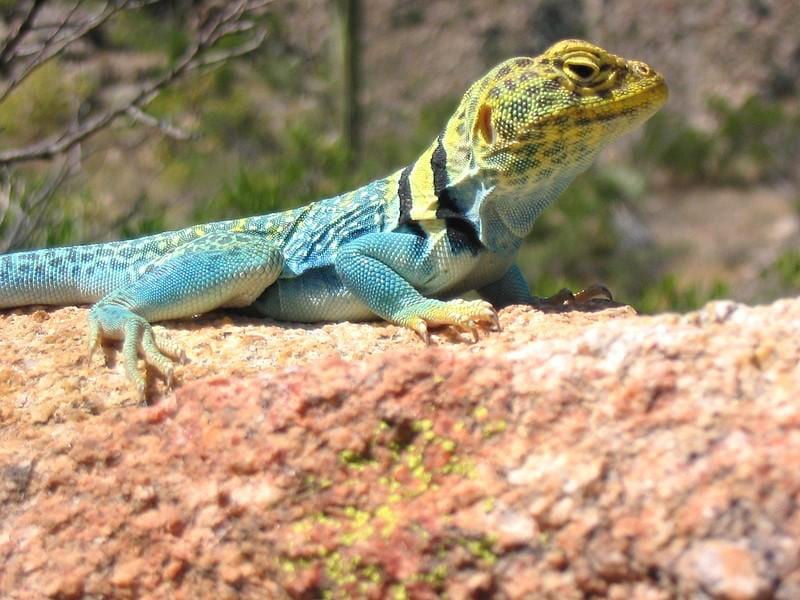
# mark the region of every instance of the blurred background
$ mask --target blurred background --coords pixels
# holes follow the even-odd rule
[[[800,13],[794,0],[655,0],[645,3],[628,0],[257,0],[228,2],[176,0],[0,0],[0,251],[116,239],[147,234],[196,223],[280,210],[349,190],[411,162],[436,135],[470,83],[506,57],[537,54],[559,38],[582,37],[628,58],[642,59],[664,74],[672,92],[669,103],[645,128],[614,146],[539,220],[519,258],[537,296],[602,281],[623,301],[644,312],[691,309],[716,296],[761,303],[800,291]]]

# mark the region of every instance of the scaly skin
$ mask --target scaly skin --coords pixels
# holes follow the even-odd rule
[[[415,162],[404,169],[354,191],[286,212],[197,226],[129,241],[17,253],[0,257],[0,308],[33,304],[96,303],[90,313],[90,349],[104,337],[123,340],[123,357],[128,374],[143,395],[146,383],[136,367],[139,354],[171,381],[173,359],[182,354],[173,344],[154,337],[150,322],[187,317],[222,307],[248,307],[249,312],[277,319],[312,322],[381,318],[411,328],[427,339],[429,325],[448,325],[475,332],[480,325],[497,323],[495,308],[515,303],[539,304],[513,260],[539,214],[592,162],[601,148],[653,115],[667,99],[667,89],[662,77],[642,62],[624,60],[584,41],[566,39],[535,58],[519,57],[503,62],[471,86],[440,135]],[[477,290],[484,300],[448,299],[468,290]]]

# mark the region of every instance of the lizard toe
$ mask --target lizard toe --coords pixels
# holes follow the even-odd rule
[[[172,386],[174,379],[174,365],[171,357],[177,360],[185,360],[185,354],[179,346],[166,338],[156,338],[151,324],[145,319],[125,307],[113,304],[97,304],[91,310],[89,320],[89,346],[90,358],[104,337],[123,341],[122,350],[123,365],[127,376],[136,389],[140,398],[144,400],[146,393],[146,381],[139,369],[139,357],[144,358],[145,363],[158,371],[166,381],[168,387]]]
[[[499,323],[496,311],[491,304],[483,300],[472,300],[456,299],[451,301],[428,300],[420,305],[413,308],[413,315],[409,315],[399,321],[404,325],[414,330],[427,342],[429,341],[428,326],[451,326],[470,334],[474,342],[479,341],[479,331],[487,326],[490,330],[499,328]]]

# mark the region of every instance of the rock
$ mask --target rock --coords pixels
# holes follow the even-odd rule
[[[694,544],[680,560],[678,569],[688,587],[695,593],[700,590],[706,591],[714,598],[722,598],[728,600],[751,600],[765,597],[770,590],[770,583],[760,576],[755,557],[744,542],[738,543],[726,540],[704,540]]]
[[[84,361],[86,310],[16,311],[0,315],[0,432],[0,597],[319,597],[553,597],[666,598],[693,595],[732,599],[793,598],[800,589],[800,468],[800,300],[784,300],[761,308],[719,302],[693,314],[640,317],[624,307],[588,312],[512,307],[501,312],[502,329],[471,345],[452,332],[441,332],[429,349],[409,333],[386,324],[291,325],[215,316],[166,326],[193,359],[177,369],[181,382],[173,393],[152,382],[148,407],[138,406],[113,349],[107,351],[110,367]]]

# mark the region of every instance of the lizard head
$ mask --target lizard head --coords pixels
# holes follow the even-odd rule
[[[459,109],[463,115],[462,140],[470,146],[472,167],[492,176],[497,184],[509,183],[518,189],[527,183],[541,188],[542,183],[551,178],[571,177],[587,168],[602,147],[652,116],[666,101],[668,93],[663,77],[645,63],[621,58],[585,41],[565,40],[553,45],[537,58],[512,58],[500,64],[470,88]]]

